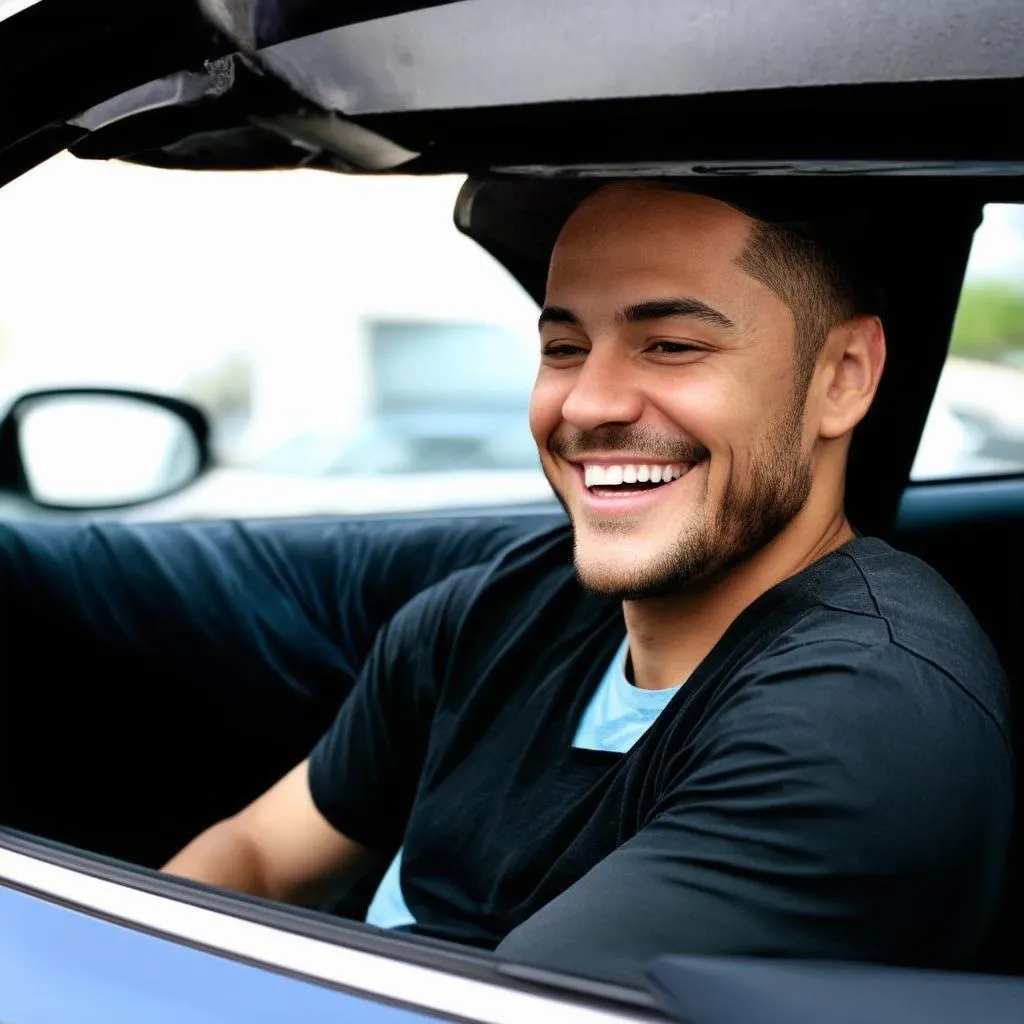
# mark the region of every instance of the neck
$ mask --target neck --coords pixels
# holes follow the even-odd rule
[[[634,677],[637,686],[648,689],[661,689],[676,686],[685,681],[744,609],[777,584],[798,573],[856,536],[841,509],[825,521],[801,522],[802,512],[779,536],[747,560],[720,575],[696,582],[672,596],[625,601],[623,607]]]

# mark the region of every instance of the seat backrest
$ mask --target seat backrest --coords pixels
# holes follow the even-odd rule
[[[1007,504],[996,519],[990,512],[965,513],[962,504],[944,522],[938,506],[928,526],[898,529],[892,543],[922,558],[942,574],[966,602],[996,648],[1012,686],[1012,740],[1017,756],[1016,824],[1007,880],[996,921],[976,966],[979,970],[1024,975],[1024,630],[1020,629],[1024,620],[1024,486],[1017,500],[1010,493]]]

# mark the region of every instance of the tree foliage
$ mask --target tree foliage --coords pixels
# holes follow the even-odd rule
[[[953,331],[951,353],[978,359],[999,359],[1017,352],[1024,352],[1024,285],[1002,280],[988,280],[966,284],[962,292]]]

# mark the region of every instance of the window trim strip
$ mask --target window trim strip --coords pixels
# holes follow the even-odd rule
[[[531,993],[353,949],[135,889],[7,849],[0,849],[0,882],[4,881],[33,895],[54,900],[127,926],[142,929],[166,938],[319,982],[424,1012],[493,1024],[511,1024],[539,1015],[539,1019],[557,1019],[565,1024],[595,1024],[652,1019],[650,1014],[588,1006],[557,996]]]

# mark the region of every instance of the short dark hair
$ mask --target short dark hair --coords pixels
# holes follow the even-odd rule
[[[756,222],[738,264],[750,275],[764,284],[792,309],[796,328],[795,357],[798,388],[802,394],[809,385],[817,359],[831,329],[837,325],[856,316],[881,313],[881,303],[876,289],[869,284],[853,259],[848,247],[821,225],[812,222],[770,221],[752,214]]]

